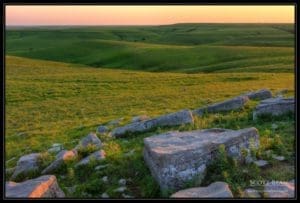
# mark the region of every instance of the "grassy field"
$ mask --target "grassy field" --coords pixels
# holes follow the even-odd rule
[[[174,73],[158,73],[124,70],[116,70],[101,68],[96,68],[64,63],[30,59],[12,56],[6,56],[6,133],[5,137],[6,161],[16,157],[11,161],[7,162],[6,167],[15,166],[16,162],[20,156],[28,153],[45,151],[54,143],[63,143],[66,149],[71,149],[76,145],[78,140],[90,132],[95,132],[98,125],[123,117],[123,124],[127,123],[135,115],[146,114],[152,117],[163,114],[187,108],[193,109],[239,95],[247,91],[268,88],[274,93],[282,89],[288,89],[288,95],[294,95],[294,73],[216,73],[196,74]],[[129,189],[126,193],[135,197],[144,198],[167,197],[168,194],[161,193],[144,162],[142,154],[143,144],[143,138],[151,135],[170,130],[170,128],[163,128],[152,132],[123,139],[113,139],[109,136],[99,135],[100,139],[104,142],[104,149],[108,155],[104,163],[110,164],[108,168],[95,172],[92,165],[85,169],[75,170],[71,164],[64,170],[56,174],[60,185],[69,197],[99,197],[104,191],[114,198],[120,198],[120,194],[113,191],[117,187],[119,178],[127,179]],[[255,175],[255,179],[274,180],[289,180],[295,178],[293,169],[295,153],[294,144],[294,119],[292,115],[280,118],[271,118],[264,120],[252,121],[252,110],[258,102],[252,101],[241,111],[224,114],[213,114],[197,119],[193,126],[180,126],[172,129],[186,130],[210,128],[215,127],[238,129],[253,126],[259,129],[261,148],[257,156],[266,158],[263,152],[271,149],[277,154],[286,156],[287,161],[281,163],[273,161],[269,168]],[[248,186],[249,181],[253,176],[238,176],[231,177],[230,173],[223,179],[230,184],[237,197],[242,189]],[[76,193],[68,193],[67,187],[77,185]],[[109,183],[103,183],[101,179],[104,175],[109,177]],[[213,180],[220,180],[220,177],[210,176],[209,182]],[[134,149],[134,153],[131,157],[124,155]],[[278,129],[272,130],[272,124],[278,125]],[[191,184],[197,187],[197,182]]]
[[[128,123],[133,116],[145,114],[152,117],[185,109],[194,109],[231,98],[252,90],[267,88],[275,94],[282,89],[288,89],[287,96],[294,96],[294,28],[292,24],[177,24],[164,26],[130,26],[78,27],[8,27],[6,31],[6,60],[5,115],[6,121],[5,136],[6,168],[14,167],[20,156],[34,152],[46,152],[53,143],[62,143],[67,150],[76,146],[79,140],[90,132],[95,132],[97,126],[122,117],[121,125]],[[125,194],[140,198],[168,197],[172,191],[160,191],[144,162],[142,154],[144,137],[171,130],[187,130],[211,128],[239,129],[249,127],[256,127],[259,131],[261,148],[254,153],[256,157],[267,160],[271,163],[266,169],[260,170],[252,165],[240,165],[227,158],[222,156],[212,165],[202,185],[206,185],[214,181],[226,181],[236,197],[240,197],[242,190],[248,187],[251,180],[267,180],[288,181],[295,178],[294,170],[295,150],[294,146],[295,136],[295,119],[293,115],[287,115],[280,118],[264,118],[253,122],[252,111],[259,101],[250,101],[241,111],[218,114],[205,115],[201,118],[196,117],[194,125],[157,129],[151,132],[122,139],[114,139],[107,135],[98,135],[104,144],[107,157],[103,164],[110,164],[107,168],[97,171],[93,170],[98,163],[93,163],[85,168],[75,169],[72,162],[56,174],[59,184],[69,197],[90,197],[99,198],[104,191],[112,198],[118,198],[122,195],[113,191],[118,187],[118,179],[126,178],[128,189]],[[286,161],[280,162],[272,160],[267,154],[268,149],[276,154],[285,156]],[[44,165],[50,162],[54,156],[44,153]],[[186,184],[191,187],[201,185],[195,180]],[[69,192],[68,187],[77,186],[74,193]],[[108,176],[108,184],[102,181],[103,176]],[[132,156],[126,156],[129,151]]]
[[[293,24],[175,24],[164,26],[115,26],[93,27],[41,27],[31,28],[9,27],[6,33],[6,48],[7,54],[16,56],[78,64],[104,68],[147,71],[154,72],[182,72],[186,73],[215,72],[294,72],[294,29]]]

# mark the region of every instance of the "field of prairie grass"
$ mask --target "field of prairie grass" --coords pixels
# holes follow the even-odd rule
[[[230,25],[192,25],[184,25],[153,27],[55,28],[56,32],[45,28],[16,28],[7,31],[6,52],[5,110],[6,114],[5,143],[6,169],[15,166],[19,157],[32,152],[45,152],[54,143],[62,143],[67,150],[76,146],[79,140],[90,132],[95,132],[97,127],[112,120],[123,118],[121,125],[128,123],[133,116],[145,114],[152,117],[185,109],[194,109],[237,96],[249,91],[267,88],[274,94],[283,89],[287,89],[287,96],[294,96],[294,63],[293,32],[291,25]],[[157,129],[151,132],[129,137],[125,139],[114,139],[110,136],[97,134],[104,144],[107,157],[103,164],[110,164],[107,168],[95,172],[94,167],[99,163],[92,163],[88,167],[77,170],[71,162],[64,170],[55,174],[61,187],[69,197],[90,197],[99,198],[104,191],[112,198],[121,198],[121,194],[113,191],[118,187],[118,179],[126,178],[128,187],[126,194],[140,198],[151,198],[168,197],[169,193],[160,192],[159,187],[152,177],[143,159],[143,138],[170,130],[187,130],[211,128],[239,129],[253,126],[259,130],[261,147],[256,154],[272,163],[266,170],[248,168],[250,174],[233,174],[229,172],[225,177],[212,174],[206,179],[206,183],[222,179],[229,183],[236,197],[240,196],[242,190],[248,186],[250,179],[288,181],[294,178],[295,142],[295,119],[292,114],[279,118],[269,118],[253,121],[252,112],[258,101],[250,101],[242,111],[207,115],[202,118],[196,118],[194,125]],[[276,154],[285,156],[286,162],[275,162],[264,155],[265,150],[271,150]],[[76,185],[76,192],[70,193],[67,188]],[[109,183],[102,182],[103,176],[108,176]],[[132,156],[127,156],[127,152],[133,152]],[[50,154],[46,163],[53,158]],[[198,186],[194,181],[190,186]],[[275,123],[279,127],[271,128]],[[187,38],[184,33],[189,33]]]

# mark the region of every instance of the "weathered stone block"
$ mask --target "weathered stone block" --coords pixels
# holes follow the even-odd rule
[[[216,156],[220,145],[224,143],[227,154],[240,159],[242,149],[256,148],[259,144],[259,135],[257,129],[254,127],[240,130],[216,129],[211,129],[182,132],[171,132],[149,137],[144,139],[144,159],[154,177],[162,189],[181,189],[185,182],[197,176],[200,182],[205,174],[207,166]]]

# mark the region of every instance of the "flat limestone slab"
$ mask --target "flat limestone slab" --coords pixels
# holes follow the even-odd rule
[[[241,148],[249,149],[250,145],[257,148],[259,144],[259,135],[257,129],[254,127],[240,130],[216,129],[211,129],[182,132],[171,132],[149,137],[144,139],[144,159],[154,177],[162,189],[181,189],[186,181],[190,180],[197,175],[200,180],[204,177],[207,166],[216,155],[218,149],[221,144],[224,144],[228,155],[239,158],[241,154]]]

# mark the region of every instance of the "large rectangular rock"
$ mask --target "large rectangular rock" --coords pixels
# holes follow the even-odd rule
[[[158,127],[173,126],[175,126],[185,124],[193,124],[194,120],[192,114],[190,110],[183,110],[181,111],[165,115],[152,119],[144,121],[136,122],[120,127],[116,128],[112,131],[112,136],[117,137],[122,137],[128,134],[137,133],[141,133],[146,132]]]
[[[258,105],[256,107],[253,112],[253,117],[254,121],[258,117],[263,115],[267,115],[278,116],[285,114],[289,112],[294,112],[295,105],[295,101],[294,98],[288,98],[276,97],[278,98],[273,98],[264,100]]]
[[[185,182],[196,176],[200,181],[205,175],[207,166],[217,155],[218,149],[221,144],[225,144],[225,149],[229,156],[240,158],[242,149],[250,149],[250,146],[258,147],[259,143],[259,135],[257,129],[254,127],[240,130],[216,129],[210,129],[185,132],[171,132],[149,137],[144,139],[144,159],[154,177],[162,189],[182,189]]]
[[[207,112],[208,113],[214,113],[230,111],[234,110],[238,110],[242,108],[247,103],[249,99],[248,96],[239,96],[225,101],[213,104],[206,107],[200,108],[193,111],[193,114],[200,116]]]

